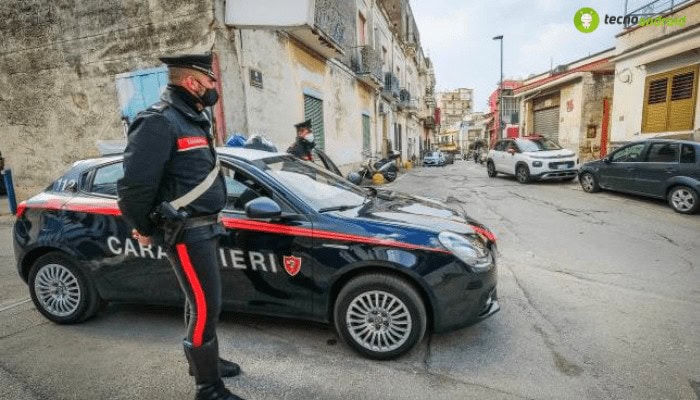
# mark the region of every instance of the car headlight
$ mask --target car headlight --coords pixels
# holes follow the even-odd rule
[[[540,161],[534,161],[532,164],[533,167],[540,167],[542,166],[542,162]]]
[[[491,268],[493,264],[492,254],[486,246],[480,239],[474,238],[468,238],[458,234],[448,231],[443,231],[437,236],[440,242],[459,259],[469,266],[475,272],[484,272]]]

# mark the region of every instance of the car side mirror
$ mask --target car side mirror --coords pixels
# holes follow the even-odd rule
[[[510,154],[513,155],[514,155],[516,151],[514,150],[516,149],[510,148],[506,151]]]
[[[279,205],[271,199],[267,197],[259,197],[247,203],[245,206],[246,217],[253,219],[268,219],[280,217],[282,213],[282,211]]]
[[[609,164],[611,161],[609,157],[606,157],[603,159],[604,163]]]

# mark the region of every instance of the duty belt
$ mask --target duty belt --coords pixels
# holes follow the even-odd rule
[[[207,215],[209,216],[195,217],[186,219],[184,229],[188,229],[217,224],[219,221],[219,215]]]

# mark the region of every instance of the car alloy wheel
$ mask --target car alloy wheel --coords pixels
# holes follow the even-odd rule
[[[698,210],[698,194],[690,188],[683,186],[678,186],[671,190],[669,197],[669,202],[672,208],[677,212],[685,214],[691,214]]]
[[[73,261],[62,253],[49,253],[38,258],[31,268],[29,278],[29,287],[32,300],[39,311],[50,320],[57,323],[66,324],[80,322],[95,314],[100,304],[99,296],[91,281],[85,277]]]
[[[427,320],[425,307],[420,296],[410,283],[399,277],[385,274],[368,274],[357,277],[346,284],[338,295],[334,310],[334,320],[339,336],[348,344],[361,354],[374,359],[390,359],[402,355],[419,343],[426,331]]]
[[[530,179],[530,176],[529,171],[527,167],[523,165],[521,165],[517,167],[516,172],[516,177],[519,183],[528,183]]]
[[[38,272],[34,282],[34,287],[37,297],[43,308],[52,314],[60,317],[64,317],[75,312],[80,304],[81,296],[80,286],[77,279],[70,270],[59,264],[49,264],[42,267]]]
[[[590,193],[596,192],[600,190],[600,188],[595,177],[590,173],[583,173],[580,177],[580,183],[582,188],[585,192]]]
[[[495,166],[493,162],[491,161],[490,160],[487,164],[487,173],[489,177],[496,177],[497,175],[497,171],[495,170]]]
[[[346,312],[346,320],[349,331],[354,340],[368,350],[385,352],[395,350],[407,341],[412,325],[412,319],[405,304],[395,296],[390,293],[382,291],[371,291],[362,293],[353,299]]]

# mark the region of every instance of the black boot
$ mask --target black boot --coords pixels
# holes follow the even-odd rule
[[[215,338],[195,348],[187,341],[184,342],[184,350],[197,384],[197,393],[194,400],[242,400],[241,398],[233,394],[227,389],[220,378],[219,367],[218,344]]]
[[[222,358],[219,358],[219,368],[221,377],[234,377],[239,375],[241,371],[240,366],[236,363],[226,360]],[[191,366],[189,368],[189,375],[193,377],[193,372]]]

